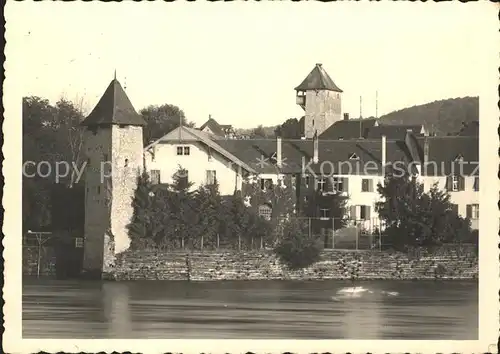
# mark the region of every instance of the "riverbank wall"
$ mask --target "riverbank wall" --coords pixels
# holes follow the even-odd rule
[[[273,255],[272,251],[262,250],[249,252],[225,251],[188,252],[128,251],[118,255],[113,270],[105,275],[105,279],[120,280],[180,280],[203,281],[232,280],[305,280],[350,279],[366,280],[385,279],[415,280],[422,279],[478,279],[478,262],[477,251],[473,245],[439,247],[431,252],[421,249],[415,249],[408,253],[377,251],[360,251],[324,250],[321,255],[321,260],[308,268],[291,271]]]

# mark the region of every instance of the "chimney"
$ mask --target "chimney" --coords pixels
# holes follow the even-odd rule
[[[386,163],[387,165],[386,158],[386,136],[384,135],[382,135],[382,150],[381,148],[382,154],[382,158],[381,156],[382,162],[382,176],[385,177],[386,171]]]
[[[316,130],[314,137],[313,138],[313,163],[318,163],[319,161],[319,144],[317,132]]]
[[[277,136],[277,148],[276,153],[277,165],[280,169],[282,166],[282,140],[281,136]]]
[[[427,137],[425,137],[424,140],[424,167],[427,163],[429,158],[429,142]]]
[[[349,113],[344,113],[344,120],[349,120]]]

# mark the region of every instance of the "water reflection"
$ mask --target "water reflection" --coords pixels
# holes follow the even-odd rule
[[[353,283],[341,281],[274,281],[178,282],[156,281],[132,282],[77,282],[38,280],[25,280],[23,287],[23,336],[34,338],[225,338],[368,339],[386,338],[401,339],[476,339],[478,335],[478,282],[405,282],[381,281]]]

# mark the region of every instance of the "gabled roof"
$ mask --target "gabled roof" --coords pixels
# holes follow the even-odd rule
[[[424,147],[426,139],[428,143],[428,156],[427,175],[443,176],[453,173],[460,174],[460,164],[462,163],[462,170],[465,175],[479,175],[479,168],[476,170],[479,165],[479,137],[469,136],[435,136],[433,137],[421,137],[417,138],[418,144],[418,148],[421,160],[423,162]],[[455,161],[458,155],[462,155],[462,162]]]
[[[208,127],[212,133],[223,136],[224,134],[223,128],[222,127],[215,119],[211,118],[209,118],[199,129],[200,131]]]
[[[327,90],[339,92],[343,92],[333,81],[324,69],[321,64],[317,64],[299,86],[294,89],[297,91],[320,90]]]
[[[368,118],[366,119],[354,119],[342,120],[338,121],[333,124],[320,135],[320,139],[331,140],[339,140],[337,139],[347,140],[363,138],[366,138],[369,130],[373,128],[378,119],[374,118]]]
[[[157,144],[164,143],[171,143],[177,141],[182,144],[183,141],[198,141],[209,147],[237,165],[240,166],[248,172],[255,173],[256,171],[244,161],[241,160],[223,148],[217,143],[220,141],[227,141],[225,140],[221,140],[217,141],[213,135],[208,133],[203,132],[197,129],[184,126],[180,126],[170,132],[161,138],[150,144],[144,148],[144,151],[148,151]],[[178,140],[180,136],[180,141]]]
[[[145,125],[145,121],[136,111],[132,105],[128,97],[117,79],[113,79],[97,104],[89,115],[80,125],[87,126],[114,125],[128,125],[141,126]]]
[[[358,140],[342,141],[336,140],[330,141],[318,140],[319,156],[318,164],[310,163],[313,156],[314,144],[312,140],[282,139],[282,167],[278,169],[275,163],[271,158],[277,149],[277,140],[265,139],[256,139],[254,140],[228,140],[216,141],[220,146],[241,160],[246,162],[259,173],[302,173],[306,165],[317,174],[325,173],[329,174],[332,166],[335,174],[377,174],[381,173],[382,151],[382,140]],[[387,141],[386,162],[410,163],[411,159],[404,143],[399,141]],[[348,160],[354,154],[358,156],[357,160]],[[260,162],[263,157],[265,163]]]
[[[380,125],[369,128],[367,133],[366,138],[371,139],[380,139],[384,134],[387,139],[396,139],[403,140],[405,137],[407,131],[412,131],[414,135],[419,136],[423,135],[422,131],[423,129],[423,125]]]

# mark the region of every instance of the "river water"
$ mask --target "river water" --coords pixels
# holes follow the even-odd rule
[[[42,279],[24,279],[23,284],[23,338],[137,338],[274,339],[448,339],[475,340],[478,336],[478,283],[474,281],[355,281],[240,281],[206,282],[162,281],[107,282],[61,281]]]

